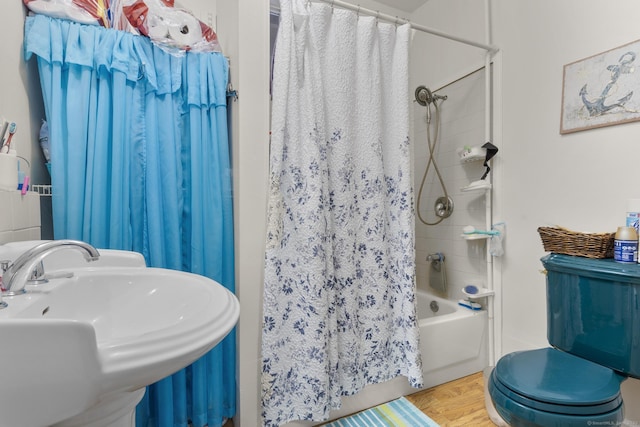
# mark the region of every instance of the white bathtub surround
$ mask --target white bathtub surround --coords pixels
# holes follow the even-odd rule
[[[275,53],[269,215],[265,264],[262,395],[264,424],[269,427],[293,420],[327,420],[332,409],[340,408],[342,397],[355,394],[367,386],[405,375],[414,388],[422,385],[415,303],[414,274],[415,268],[413,199],[410,166],[408,72],[409,25],[386,24],[353,12],[303,0],[282,0],[281,19]]]
[[[480,147],[485,141],[484,131],[485,125],[485,69],[480,70],[442,89],[437,92],[448,97],[441,105],[441,136],[435,155],[449,193],[455,204],[454,212],[439,225],[430,227],[416,221],[417,285],[419,289],[428,290],[430,286],[427,256],[435,251],[445,253],[447,279],[449,284],[448,299],[455,301],[465,297],[461,290],[468,284],[474,284],[480,287],[489,287],[487,270],[490,259],[486,256],[490,239],[466,240],[462,232],[465,226],[472,226],[478,229],[491,230],[493,224],[487,224],[487,211],[491,189],[466,190],[469,184],[480,179],[485,170],[481,158],[474,161],[461,161],[458,151],[467,145]],[[414,187],[417,189],[429,158],[427,144],[425,108],[415,103],[413,107],[415,126]],[[422,196],[423,215],[429,215],[437,197],[441,195],[440,184],[435,174],[429,173]],[[412,58],[419,56],[414,50]],[[433,85],[434,90],[441,85]]]

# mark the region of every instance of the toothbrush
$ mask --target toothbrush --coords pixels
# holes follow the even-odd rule
[[[482,307],[479,303],[468,300],[464,300],[462,299],[458,301],[458,305],[476,311],[478,311],[482,309]]]
[[[5,140],[5,135],[8,129],[9,123],[3,118],[1,119],[0,120],[0,143]]]
[[[28,189],[30,177],[27,175],[24,178],[24,179],[21,190],[21,194],[22,196],[26,195]]]
[[[15,122],[11,122],[8,128],[9,135],[6,141],[0,150],[0,153],[6,153],[8,154],[10,150],[10,146],[12,138],[16,131],[17,126]],[[5,148],[6,146],[6,150],[5,152]]]
[[[474,234],[495,235],[499,235],[500,233],[499,231],[493,230],[485,231],[487,230],[479,230],[472,226],[465,226],[463,229],[463,234],[470,235],[470,234]]]

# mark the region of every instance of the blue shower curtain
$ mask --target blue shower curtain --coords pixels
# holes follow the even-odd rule
[[[54,235],[56,239],[66,238],[83,240],[101,248],[133,250],[143,254],[149,266],[188,271],[210,277],[234,291],[233,229],[230,158],[228,144],[226,94],[229,64],[220,53],[187,53],[182,56],[173,56],[155,46],[146,38],[122,32],[37,15],[27,18],[25,29],[25,56],[37,56],[46,114],[50,129]],[[191,366],[149,387],[136,412],[137,427],[158,426],[217,426],[235,414],[235,331],[223,342]]]

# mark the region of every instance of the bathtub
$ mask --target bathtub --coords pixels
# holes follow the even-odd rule
[[[488,364],[487,333],[487,310],[474,311],[460,306],[456,302],[441,298],[424,291],[417,291],[417,310],[420,335],[420,348],[423,367],[424,388],[428,388],[454,380],[483,370]],[[399,377],[385,383],[368,386],[356,395],[343,398],[341,410],[332,412],[332,419],[339,418],[418,391],[410,386],[404,377]],[[294,422],[286,424],[287,427],[314,425],[311,423]],[[431,310],[432,304],[437,304],[438,311]]]
[[[424,291],[418,291],[417,302],[418,323],[420,331],[420,348],[423,367],[423,376],[425,389],[431,387],[481,371],[488,365],[487,330],[488,324],[486,310],[475,311],[459,306],[456,302],[441,298]],[[432,304],[438,306],[435,313],[431,308]]]

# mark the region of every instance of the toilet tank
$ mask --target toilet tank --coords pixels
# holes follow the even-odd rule
[[[638,294],[640,287],[640,266],[636,264],[617,263],[612,259],[593,259],[556,254],[549,254],[541,259],[547,274],[547,333],[549,343],[553,346],[567,352],[605,366],[632,377],[640,378],[640,299]]]

